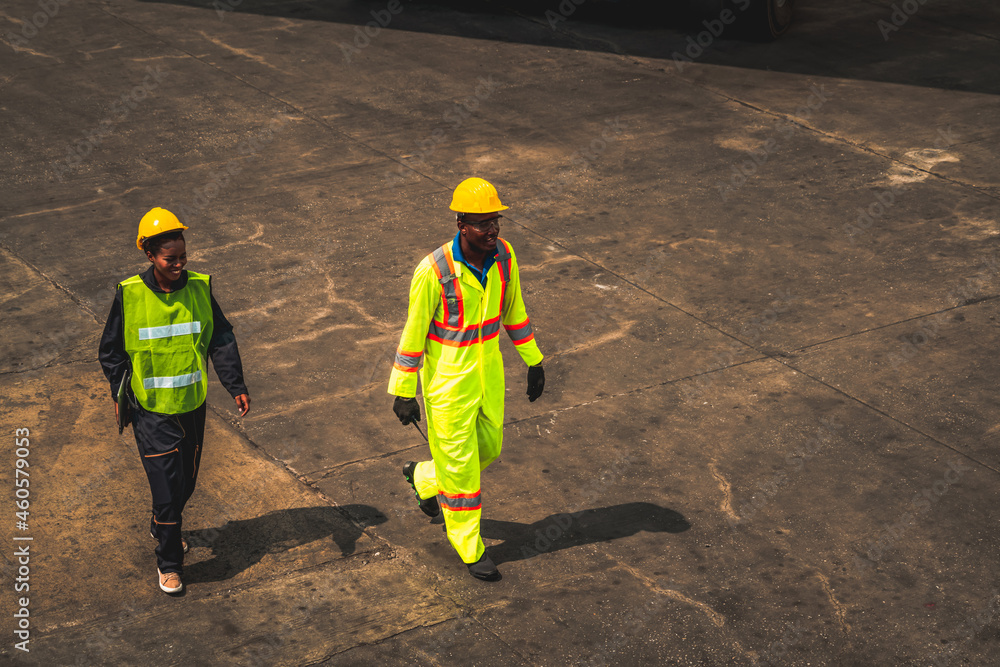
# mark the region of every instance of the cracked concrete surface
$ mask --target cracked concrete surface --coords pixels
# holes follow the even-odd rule
[[[15,0],[1,13],[0,146],[10,167],[0,177],[0,393],[6,427],[32,429],[32,524],[39,555],[33,565],[31,654],[0,644],[0,652],[25,664],[796,664],[990,664],[997,651],[997,619],[967,627],[991,605],[997,571],[997,339],[1000,79],[988,65],[1000,56],[1000,14],[989,1],[928,3],[885,41],[876,24],[892,13],[892,2],[800,2],[794,30],[773,45],[717,39],[690,63],[673,59],[701,29],[660,8],[594,1],[552,29],[540,6],[515,0],[483,4],[410,2],[364,47],[345,55],[380,3],[243,2],[233,12],[192,1],[97,0],[68,3],[19,51],[8,47],[37,4]],[[449,546],[439,521],[427,522],[398,471],[406,460],[427,456],[421,436],[396,421],[385,388],[413,265],[451,232],[447,202],[453,184],[474,173],[494,181],[511,207],[502,234],[518,251],[528,308],[547,361],[547,393],[534,404],[524,399],[524,369],[506,341],[508,402],[503,456],[484,475],[484,537],[505,575],[494,587],[471,580]],[[175,600],[154,589],[152,547],[142,531],[148,497],[129,435],[116,435],[95,348],[115,282],[144,268],[132,242],[138,218],[151,206],[186,207],[191,268],[212,273],[214,293],[236,327],[255,409],[242,421],[213,379],[204,473],[191,506],[188,594]],[[3,548],[1,609],[11,631],[13,549]],[[112,104],[144,82],[151,67],[162,79],[122,111]],[[12,520],[0,534],[12,545]]]

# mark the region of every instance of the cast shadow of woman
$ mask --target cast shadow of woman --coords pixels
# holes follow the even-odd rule
[[[481,523],[481,534],[484,538],[505,540],[502,544],[489,547],[488,552],[492,560],[497,564],[530,558],[540,554],[583,545],[609,541],[633,535],[642,531],[679,533],[687,530],[692,526],[680,513],[651,503],[633,502],[606,507],[552,515],[530,524],[484,519]]]
[[[184,532],[192,550],[206,546],[212,549],[212,558],[185,566],[185,581],[208,582],[226,580],[256,564],[267,554],[278,554],[318,540],[329,539],[344,556],[354,553],[357,540],[361,537],[365,528],[384,523],[388,518],[375,508],[364,505],[347,505],[335,507],[327,506],[305,507],[273,511],[260,517],[230,521],[219,527]]]

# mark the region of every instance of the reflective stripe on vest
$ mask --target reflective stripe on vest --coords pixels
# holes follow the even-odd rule
[[[461,289],[450,252],[452,241],[438,248],[430,255],[432,266],[442,287],[443,321],[432,321],[429,326],[428,337],[441,343],[452,346],[467,346],[479,340],[479,326],[463,327],[464,313],[461,298]],[[500,312],[502,316],[505,303],[506,285],[510,280],[512,256],[505,241],[498,238],[495,258],[501,282]],[[499,334],[500,324],[500,316],[483,322],[482,331],[482,340],[488,340]],[[402,371],[409,372],[416,369],[419,359],[413,362],[398,351],[394,365]],[[528,335],[530,335],[530,324],[528,324]],[[526,342],[530,338],[525,338],[522,342]]]
[[[431,254],[434,264],[435,271],[442,288],[443,309],[444,319],[450,327],[461,327],[463,323],[463,317],[461,296],[462,292],[452,263],[452,259],[446,251],[447,245],[438,248]]]
[[[201,329],[201,322],[192,322],[139,329],[139,340],[147,340],[191,334],[200,333]]]
[[[499,268],[499,274],[501,278],[501,316],[505,310],[506,284],[509,282],[511,273],[511,262],[512,256],[506,242],[499,238],[497,240],[497,253],[495,256],[496,262]]]
[[[213,332],[210,279],[208,275],[187,271],[187,281],[183,288],[170,293],[155,292],[144,283],[139,275],[121,282],[125,346],[132,368],[131,388],[137,401],[145,410],[162,414],[178,414],[195,410],[203,404],[207,395],[207,348]]]
[[[465,329],[451,329],[444,327],[442,323],[432,320],[429,327],[428,337],[445,345],[458,346],[465,346],[480,341],[480,326],[476,325]],[[482,328],[482,340],[485,341],[499,334],[500,326],[500,321],[498,316],[483,323]]]
[[[192,373],[176,376],[154,377],[149,377],[143,378],[143,385],[145,389],[179,388],[191,385],[200,382],[202,378],[202,372],[199,370]]]

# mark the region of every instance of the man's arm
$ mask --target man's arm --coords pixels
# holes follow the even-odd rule
[[[528,366],[536,366],[542,364],[543,356],[535,340],[532,326],[525,309],[520,285],[518,265],[512,248],[510,248],[511,260],[510,279],[506,287],[507,291],[502,317],[502,323],[515,347],[523,360]]]
[[[441,288],[432,268],[425,258],[415,269],[410,288],[407,320],[402,333],[389,380],[388,393],[403,398],[412,398],[416,396],[418,369],[423,356],[425,343],[431,320],[440,302]]]

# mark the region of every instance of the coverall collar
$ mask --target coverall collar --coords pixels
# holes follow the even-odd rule
[[[457,232],[453,240],[452,249],[453,258],[456,262],[460,262],[469,268],[485,289],[489,271],[495,261],[495,254],[488,254],[484,260],[483,271],[481,272],[466,260],[461,250],[460,237],[460,232]]]

